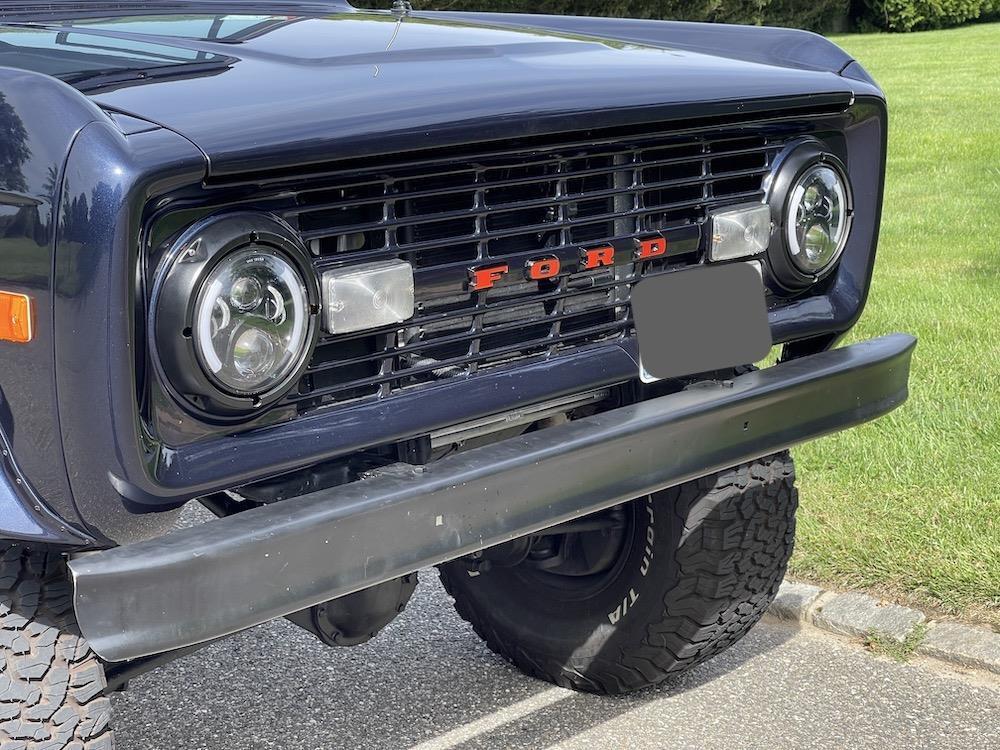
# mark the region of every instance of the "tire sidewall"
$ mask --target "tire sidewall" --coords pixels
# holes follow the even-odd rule
[[[676,549],[683,524],[674,522],[670,508],[651,496],[633,501],[625,507],[631,521],[621,558],[596,591],[587,596],[563,593],[547,582],[560,577],[549,575],[541,577],[532,571],[496,567],[484,572],[471,572],[459,562],[445,565],[450,586],[456,599],[469,596],[477,609],[489,609],[491,625],[507,639],[513,639],[528,652],[544,651],[553,658],[565,660],[582,657],[593,658],[606,649],[614,649],[616,641],[632,642],[643,635],[647,624],[661,616],[664,592],[677,583],[677,566],[672,550]]]

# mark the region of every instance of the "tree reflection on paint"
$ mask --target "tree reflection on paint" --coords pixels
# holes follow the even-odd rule
[[[7,101],[4,94],[0,91],[0,189],[12,191],[24,191],[26,187],[22,167],[24,163],[30,156],[30,150],[27,145],[27,132],[21,120]]]

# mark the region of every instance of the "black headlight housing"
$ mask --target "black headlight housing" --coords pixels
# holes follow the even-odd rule
[[[149,341],[153,362],[166,389],[188,410],[203,418],[239,418],[253,415],[281,398],[298,381],[310,358],[318,332],[319,289],[310,259],[296,232],[283,221],[264,213],[240,212],[210,216],[192,225],[175,240],[157,268],[151,293]]]
[[[853,193],[847,169],[840,159],[815,140],[802,140],[789,145],[776,160],[767,188],[767,201],[771,208],[772,230],[767,256],[770,269],[775,280],[787,291],[796,292],[805,289],[833,272],[849,239],[854,211]],[[806,256],[805,242],[813,242],[822,248],[819,262],[812,266]]]

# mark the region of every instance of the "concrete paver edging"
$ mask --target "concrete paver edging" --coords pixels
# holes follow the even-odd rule
[[[863,638],[875,637],[904,645],[919,654],[962,666],[1000,674],[1000,635],[989,628],[950,622],[937,622],[930,620],[919,610],[877,600],[865,594],[831,592],[810,584],[785,580],[769,610],[769,614],[780,619],[800,621],[837,634]]]

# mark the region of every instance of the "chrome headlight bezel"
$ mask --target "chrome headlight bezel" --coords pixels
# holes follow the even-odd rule
[[[189,227],[172,244],[160,263],[154,278],[150,304],[149,343],[153,362],[165,387],[182,405],[202,418],[236,418],[250,416],[283,397],[300,378],[310,359],[318,334],[319,288],[309,255],[295,231],[284,222],[268,214],[249,212],[239,212],[210,216]],[[205,347],[199,342],[198,315],[207,282],[227,261],[245,254],[252,249],[259,255],[280,259],[301,283],[302,298],[295,303],[294,310],[301,311],[303,331],[297,331],[295,339],[300,345],[282,368],[280,376],[256,389],[240,390],[214,374],[206,364]]]
[[[787,291],[798,292],[833,274],[850,239],[854,213],[853,191],[847,168],[840,159],[816,140],[804,140],[791,145],[776,159],[774,170],[768,178],[766,199],[771,208],[773,229],[767,255],[769,268],[775,281]],[[830,169],[838,179],[843,191],[844,204],[843,217],[843,233],[832,254],[822,267],[812,270],[803,268],[794,258],[795,252],[791,245],[792,224],[797,216],[798,205],[792,205],[796,198],[796,188],[805,177],[817,168]]]

